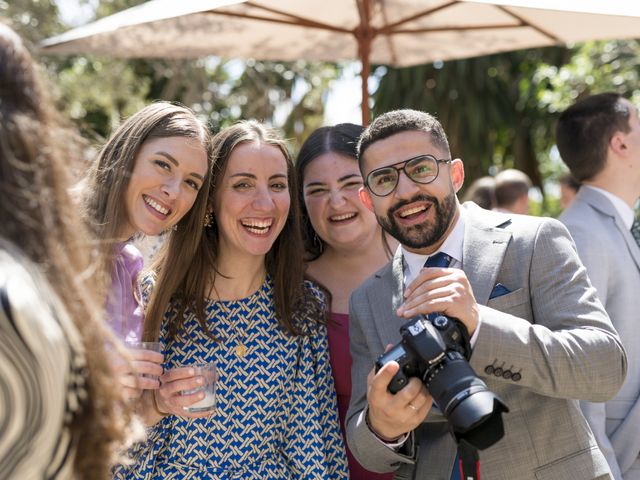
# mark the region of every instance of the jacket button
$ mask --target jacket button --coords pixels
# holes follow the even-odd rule
[[[484,372],[488,375],[494,374],[493,373],[494,371],[494,367],[491,365],[489,365],[485,367]]]
[[[514,382],[518,382],[521,378],[521,374],[516,372],[516,373],[513,374],[511,378]]]
[[[511,370],[505,370],[502,376],[503,378],[508,380],[509,379],[512,377],[512,373]]]
[[[494,371],[494,375],[498,377],[501,377],[503,373],[503,369],[500,367],[496,367]]]

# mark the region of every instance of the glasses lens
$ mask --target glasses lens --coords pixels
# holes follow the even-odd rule
[[[392,167],[385,167],[372,171],[367,178],[367,184],[370,190],[375,194],[380,196],[384,196],[392,192],[397,184],[398,178],[398,171]]]
[[[405,167],[405,171],[408,177],[415,182],[425,184],[434,181],[438,174],[438,165],[436,159],[431,156],[421,156],[423,157],[418,157],[406,163]]]

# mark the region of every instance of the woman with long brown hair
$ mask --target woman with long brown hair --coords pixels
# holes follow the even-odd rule
[[[0,226],[0,433],[0,478],[87,478],[98,479],[107,477],[118,448],[125,444],[125,430],[130,420],[119,391],[113,389],[113,375],[106,360],[105,349],[110,337],[97,307],[103,294],[101,272],[91,265],[91,242],[68,195],[70,168],[78,165],[80,149],[72,134],[64,128],[52,107],[32,59],[18,36],[0,22]]]
[[[276,133],[255,122],[241,122],[220,132],[213,140],[213,166],[208,211],[199,236],[181,235],[179,229],[153,265],[153,276],[144,284],[151,292],[145,320],[145,340],[160,339],[165,355],[165,373],[152,405],[155,411],[148,442],[137,452],[134,465],[119,468],[116,478],[139,478],[146,475],[154,478],[276,480],[299,479],[346,479],[346,461],[338,425],[334,388],[329,365],[322,293],[304,278],[303,252],[296,199],[297,191],[291,158],[284,142]],[[217,365],[216,410],[191,414],[184,410],[205,399],[199,388],[202,377],[193,374],[195,364],[214,361]]]
[[[210,139],[208,129],[191,110],[181,105],[160,101],[148,105],[127,119],[107,141],[88,173],[83,191],[87,219],[96,236],[101,239],[101,259],[105,270],[111,273],[111,283],[107,291],[107,322],[119,338],[129,344],[139,345],[142,339],[143,317],[138,276],[143,266],[143,256],[132,243],[133,238],[145,235],[152,236],[175,230],[189,235],[201,222],[205,210],[208,191]],[[133,400],[137,400],[145,389],[157,389],[159,385],[158,377],[162,372],[162,354],[133,347],[130,352],[132,363],[116,362],[125,394]]]

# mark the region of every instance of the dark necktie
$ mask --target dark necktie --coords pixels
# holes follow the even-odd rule
[[[439,252],[434,255],[430,256],[425,263],[423,267],[437,267],[444,268],[448,267],[452,259],[450,256],[443,252]],[[458,464],[458,456],[456,456],[453,467],[451,476],[451,480],[459,480],[460,476]],[[432,313],[428,315],[429,320],[435,317],[439,313]]]
[[[640,221],[639,219],[635,219],[632,225],[631,230],[632,235],[636,241],[636,242],[640,248]]]
[[[434,255],[430,256],[425,262],[424,267],[437,267],[444,268],[448,267],[452,259],[450,256],[443,252],[439,252]]]
[[[437,267],[444,268],[448,267],[452,259],[453,258],[443,252],[439,252],[434,255],[430,256],[425,262],[424,267]],[[427,315],[428,320],[433,320],[439,313],[435,312]]]

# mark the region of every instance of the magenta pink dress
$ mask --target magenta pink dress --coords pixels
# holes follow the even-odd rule
[[[349,314],[332,313],[328,329],[328,335],[330,359],[337,396],[340,426],[345,442],[351,480],[393,480],[393,473],[382,474],[370,472],[358,463],[346,444],[345,423],[351,392],[351,367],[352,361],[349,348]]]

